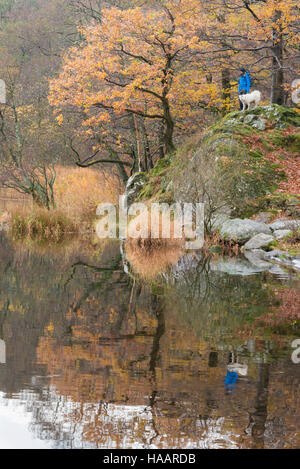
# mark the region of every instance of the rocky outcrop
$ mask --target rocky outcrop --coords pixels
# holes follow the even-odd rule
[[[300,228],[300,221],[285,218],[279,219],[275,222],[268,225],[260,222],[247,219],[230,219],[226,216],[219,216],[215,221],[214,229],[218,231],[222,239],[228,241],[233,241],[242,245],[242,250],[245,256],[256,268],[264,270],[269,270],[269,262],[275,262],[281,265],[290,267],[296,270],[300,270],[300,256],[292,256],[285,252],[279,250],[273,249],[275,242],[289,237],[294,232],[290,229],[273,229],[278,228],[290,227],[294,230]],[[277,269],[273,268],[272,272]]]
[[[280,105],[272,104],[273,105],[262,106],[242,112],[236,111],[229,114],[224,118],[223,122],[227,123],[227,125],[245,124],[258,130],[265,130],[267,121],[272,123],[275,128],[280,129],[290,126],[300,127],[300,116],[292,109]]]

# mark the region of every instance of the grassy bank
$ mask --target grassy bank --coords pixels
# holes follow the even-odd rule
[[[22,196],[16,191],[2,189],[1,198],[11,201],[10,205],[0,213],[0,222],[10,226],[12,234],[15,238],[28,238],[42,240],[52,240],[57,242],[74,233],[82,233],[94,230],[94,224],[96,216],[96,208],[101,203],[117,203],[119,195],[123,190],[117,176],[96,169],[65,166],[56,166],[56,179],[54,189],[55,208],[50,210],[35,205],[29,196]]]

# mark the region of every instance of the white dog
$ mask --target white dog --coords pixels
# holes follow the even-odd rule
[[[239,98],[243,105],[243,111],[247,109],[250,109],[250,105],[253,103],[254,103],[254,107],[257,107],[261,100],[261,95],[260,91],[256,90],[252,92],[247,94],[241,95],[239,95]]]

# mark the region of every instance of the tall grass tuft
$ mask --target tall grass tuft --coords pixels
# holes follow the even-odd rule
[[[60,241],[68,234],[78,232],[79,226],[61,211],[55,209],[50,211],[44,208],[34,207],[28,210],[16,210],[13,214],[11,225],[11,229],[12,233],[15,238],[21,238],[28,237],[32,239]]]
[[[124,189],[117,176],[111,173],[92,168],[82,168],[67,166],[57,166],[56,171],[57,175],[54,190],[56,207],[74,219],[82,221],[90,222],[95,219],[97,206],[101,203],[118,203],[119,194],[123,193]]]

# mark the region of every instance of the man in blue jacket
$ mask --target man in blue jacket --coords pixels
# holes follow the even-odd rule
[[[242,68],[240,69],[241,73],[239,79],[239,87],[238,91],[239,95],[243,94],[247,94],[249,93],[251,84],[249,74],[244,68]],[[240,110],[244,109],[243,108],[243,105],[241,101],[239,99],[240,105]]]

